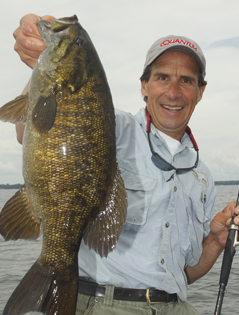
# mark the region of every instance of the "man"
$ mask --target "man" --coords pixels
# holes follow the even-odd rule
[[[77,314],[107,315],[140,314],[199,314],[196,310],[186,302],[187,294],[187,285],[197,280],[208,272],[224,248],[232,215],[239,214],[239,207],[235,208],[235,202],[231,203],[213,218],[213,212],[215,197],[215,189],[212,177],[207,167],[198,157],[198,148],[189,128],[188,123],[197,103],[201,100],[206,86],[204,79],[206,62],[203,54],[197,43],[182,36],[167,36],[156,41],[148,52],[141,81],[141,90],[146,102],[146,108],[141,109],[135,116],[116,110],[116,133],[117,157],[128,195],[128,212],[126,222],[115,249],[107,258],[102,258],[82,242],[79,254],[79,276],[80,274]],[[37,23],[41,18],[34,15],[27,15],[20,21],[20,26],[14,33],[16,40],[15,49],[26,64],[33,67],[40,53],[45,47],[37,29]],[[17,126],[18,141],[22,142],[24,127]],[[48,16],[44,18],[50,21],[54,18]],[[234,223],[239,224],[238,216]]]

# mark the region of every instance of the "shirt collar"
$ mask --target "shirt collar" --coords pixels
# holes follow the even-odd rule
[[[145,132],[146,132],[147,118],[145,112],[145,108],[141,108],[135,116],[137,120],[140,124]],[[179,149],[179,152],[183,151],[186,147],[191,148],[193,148],[193,145],[187,133],[185,132],[182,137],[180,143],[181,141],[181,145]],[[157,133],[157,129],[152,123],[151,126],[151,134],[158,138],[160,142],[159,145],[161,144],[161,145],[166,143],[164,139]]]

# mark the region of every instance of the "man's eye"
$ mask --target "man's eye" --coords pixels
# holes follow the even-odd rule
[[[191,83],[191,82],[190,78],[182,78],[182,83],[189,83],[187,84]]]
[[[167,76],[165,75],[160,75],[159,78],[161,80],[167,80]]]

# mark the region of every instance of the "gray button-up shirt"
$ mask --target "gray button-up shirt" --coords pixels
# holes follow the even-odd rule
[[[128,204],[126,224],[120,236],[115,249],[106,258],[102,258],[82,242],[79,254],[79,272],[80,276],[92,279],[100,284],[110,284],[121,287],[136,288],[145,288],[152,287],[172,293],[177,293],[182,300],[187,300],[187,280],[184,270],[187,265],[192,266],[198,264],[202,251],[202,241],[208,235],[210,222],[213,216],[215,193],[214,181],[206,165],[200,159],[196,169],[191,170],[185,174],[177,175],[175,171],[161,171],[151,161],[151,153],[146,133],[146,119],[145,110],[141,109],[135,116],[121,111],[116,111],[116,128],[117,158],[125,185],[127,190]],[[195,165],[196,155],[188,135],[185,133],[181,140],[181,146],[173,157],[164,140],[157,135],[155,127],[151,125],[151,139],[154,150],[160,154],[163,158],[176,167],[189,167]]]

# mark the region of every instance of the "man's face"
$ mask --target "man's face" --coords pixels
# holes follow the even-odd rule
[[[185,130],[196,105],[201,100],[205,87],[206,86],[198,87],[199,73],[199,66],[193,57],[186,53],[178,51],[169,51],[171,52],[166,52],[156,59],[151,67],[151,74],[148,82],[142,80],[141,89],[143,95],[147,96],[147,108],[152,120],[152,122],[156,128],[173,138],[180,140]]]

